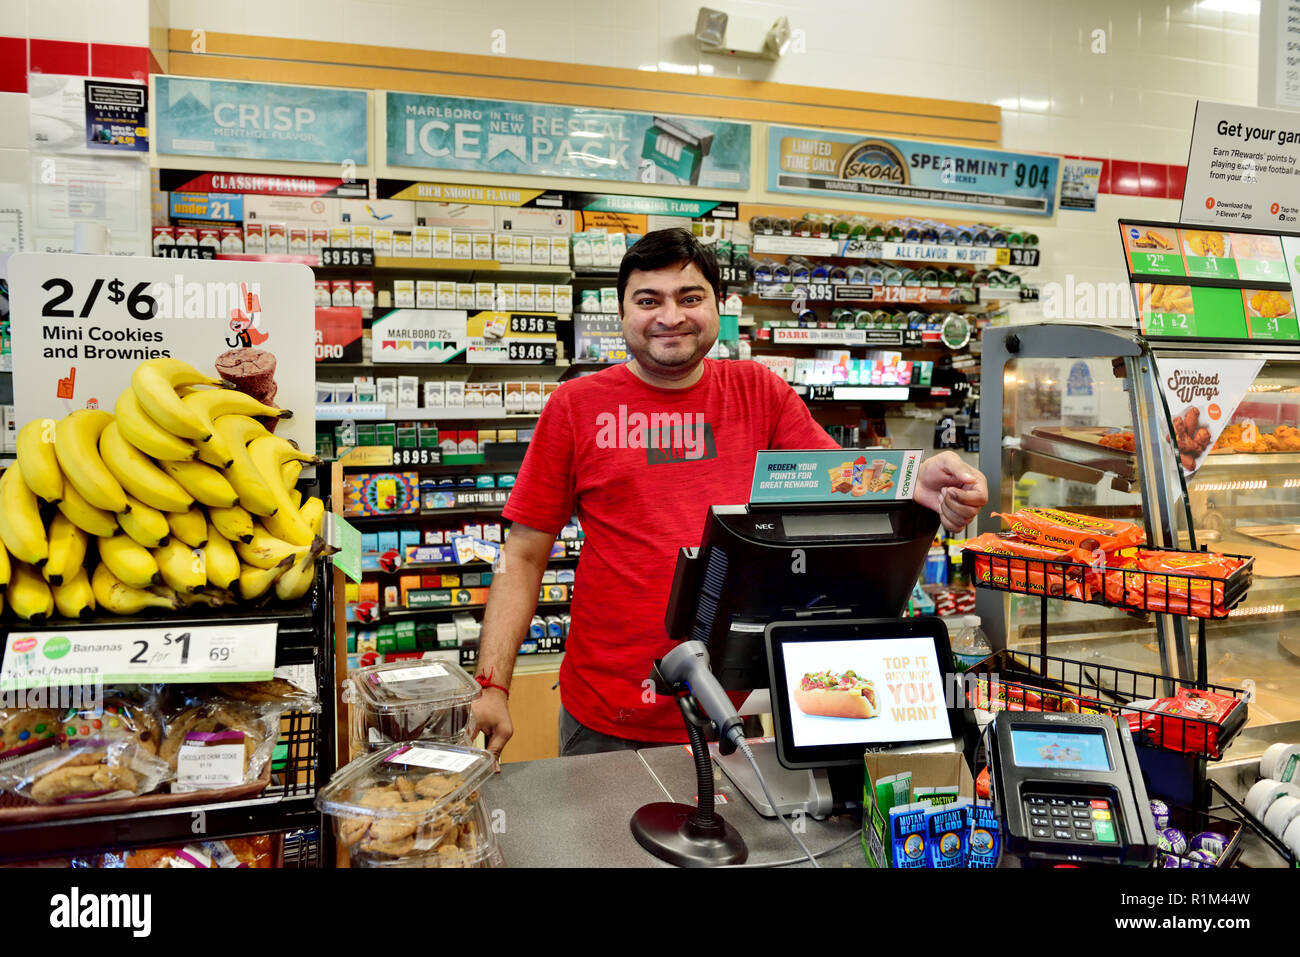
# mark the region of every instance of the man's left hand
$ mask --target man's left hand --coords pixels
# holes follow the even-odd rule
[[[988,490],[985,476],[978,470],[968,465],[954,452],[945,451],[923,461],[919,474],[914,500],[939,513],[944,527],[951,531],[958,531],[967,526],[988,502]]]

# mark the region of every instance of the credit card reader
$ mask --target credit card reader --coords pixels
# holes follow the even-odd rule
[[[1002,712],[997,713],[989,727],[989,750],[995,805],[1004,837],[1004,851],[1028,862],[1057,862],[1141,866],[1149,865],[1157,851],[1157,839],[1136,750],[1128,729],[1103,716],[1068,713]]]

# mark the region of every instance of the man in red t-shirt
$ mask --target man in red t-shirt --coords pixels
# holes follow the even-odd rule
[[[475,722],[497,754],[513,734],[507,699],[516,656],[534,615],[541,579],[557,534],[576,511],[586,536],[571,608],[571,627],[561,671],[560,753],[567,755],[689,740],[674,700],[655,696],[647,681],[652,661],[673,647],[662,625],[679,547],[699,544],[710,505],[747,502],[756,453],[763,449],[838,449],[791,387],[758,362],[706,360],[719,332],[720,276],[713,254],[684,229],[648,233],[627,252],[619,271],[618,290],[622,328],[632,359],[627,363],[563,384],[548,401],[504,512],[512,527],[491,586],[480,642],[479,675],[485,691],[473,706]],[[985,478],[950,451],[928,459],[921,467],[915,499],[939,512],[947,528],[962,529],[988,500]]]

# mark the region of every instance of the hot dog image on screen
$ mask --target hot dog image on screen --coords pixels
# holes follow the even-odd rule
[[[790,718],[796,747],[852,743],[884,743],[948,738],[949,728],[941,673],[930,639],[892,638],[855,641],[815,642],[792,642],[783,646]]]

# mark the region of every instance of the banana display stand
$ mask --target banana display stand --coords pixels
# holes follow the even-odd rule
[[[314,791],[333,769],[333,650],[329,642],[332,580],[322,533],[326,505],[312,470],[320,461],[304,450],[314,438],[311,272],[296,265],[23,254],[11,260],[18,435],[16,459],[0,475],[0,582],[5,585],[0,689],[7,693],[0,714],[0,860],[97,863],[164,846],[201,858],[311,865],[324,861]],[[270,852],[241,857],[249,834],[263,834]]]

